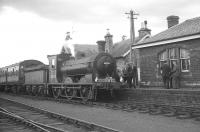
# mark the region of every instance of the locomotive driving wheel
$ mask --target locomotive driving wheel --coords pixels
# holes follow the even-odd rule
[[[35,96],[38,94],[38,90],[37,86],[33,86],[32,89],[32,95]]]
[[[31,86],[26,86],[26,93],[29,95],[33,94],[32,93]]]
[[[17,87],[16,86],[12,86],[11,91],[13,92],[11,93],[17,94]]]
[[[90,87],[83,87],[82,89],[81,87],[80,94],[81,96],[83,101],[88,101],[86,100],[90,99],[90,95],[91,91]]]
[[[65,91],[65,95],[67,99],[71,100],[73,97],[73,95],[74,93],[72,88],[66,88]]]
[[[44,87],[43,86],[39,86],[38,90],[38,94],[41,96],[44,96],[45,92],[44,91]]]
[[[53,97],[56,99],[60,96],[61,92],[62,91],[58,88],[54,88],[52,89],[53,95]]]

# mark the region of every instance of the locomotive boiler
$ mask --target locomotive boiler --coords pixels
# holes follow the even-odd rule
[[[110,78],[115,79],[116,68],[116,64],[115,59],[109,54],[105,53],[101,53],[96,55],[77,60],[72,60],[64,61],[61,63],[60,72],[60,78],[64,79],[61,81],[66,82],[68,78],[72,79],[71,82],[87,83],[98,82],[101,80]],[[112,81],[111,79],[110,81]]]

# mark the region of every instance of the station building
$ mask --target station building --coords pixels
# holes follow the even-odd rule
[[[180,87],[185,88],[189,87],[192,88],[196,88],[200,86],[200,17],[189,19],[179,24],[179,16],[167,16],[168,28],[166,30],[137,43],[134,45],[132,45],[132,49],[137,53],[134,58],[137,62],[139,81],[141,87],[163,87],[162,76],[161,78],[160,68],[165,62],[169,62],[170,67],[173,61],[177,62],[181,72],[180,79]]]

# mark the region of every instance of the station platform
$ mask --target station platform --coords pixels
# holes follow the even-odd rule
[[[187,88],[173,89],[155,88],[129,88],[125,89],[122,89],[118,91],[116,91],[116,95],[117,99],[122,100],[150,100],[153,102],[162,102],[163,104],[176,105],[182,105],[186,106],[199,107],[200,109],[200,88]]]
[[[52,101],[43,100],[43,101],[35,99],[35,100],[16,96],[4,94],[5,93],[0,93],[0,97],[13,100],[37,107],[68,116],[101,125],[109,127],[124,132],[199,132],[200,128],[199,122],[195,121],[191,119],[180,120],[173,117],[166,117],[158,115],[155,116],[147,114],[138,113],[137,111],[133,112],[128,112],[117,110],[113,110],[104,108],[94,107],[90,107],[82,105],[65,104]]]

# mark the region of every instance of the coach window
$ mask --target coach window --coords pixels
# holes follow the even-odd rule
[[[55,68],[55,59],[52,59],[52,68]]]
[[[20,74],[19,73],[19,66],[16,66],[16,75]]]
[[[10,75],[10,68],[8,68],[7,71],[8,71],[8,75]]]

